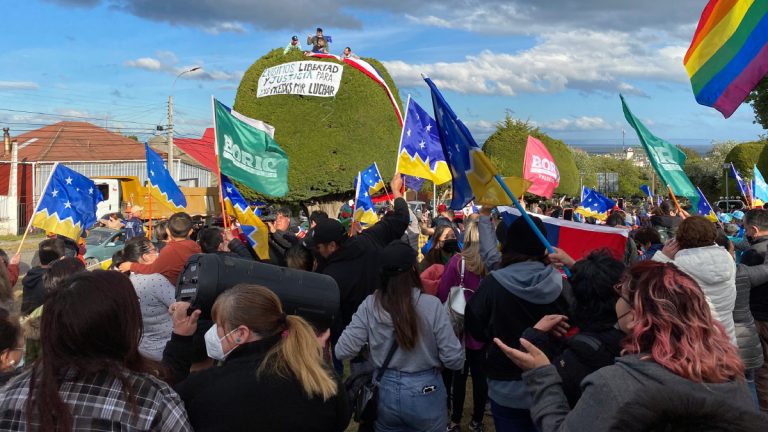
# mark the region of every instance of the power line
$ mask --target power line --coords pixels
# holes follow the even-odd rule
[[[5,108],[0,108],[0,111],[14,112],[19,113],[39,115],[47,116],[52,117],[67,118],[71,118],[89,120],[103,121],[106,119],[103,117],[91,117],[70,115],[60,114],[47,113],[32,111],[20,110]],[[155,125],[151,123],[130,121],[121,121],[126,123],[130,123],[142,125]],[[107,118],[107,120],[117,122],[121,122],[117,119],[111,119]]]

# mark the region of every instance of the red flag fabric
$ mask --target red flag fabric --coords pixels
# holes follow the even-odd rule
[[[627,241],[634,241],[629,236],[629,229],[615,228],[602,225],[593,225],[568,221],[536,214],[530,214],[541,219],[545,226],[548,241],[554,246],[562,249],[575,259],[579,260],[595,250],[606,249],[618,260],[623,260]],[[510,207],[499,207],[499,211],[503,221],[509,226],[514,220],[521,216],[517,209]]]
[[[523,175],[524,179],[531,181],[533,184],[526,192],[547,198],[551,198],[555,189],[559,184],[560,176],[554,160],[543,143],[534,137],[528,136],[525,154]]]

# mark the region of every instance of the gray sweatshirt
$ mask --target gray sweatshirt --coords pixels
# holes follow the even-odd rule
[[[602,368],[582,380],[583,393],[576,406],[571,410],[562,389],[562,380],[552,364],[525,372],[523,377],[534,400],[530,415],[540,432],[576,432],[641,431],[650,430],[652,425],[658,427],[663,420],[705,419],[707,426],[728,425],[722,428],[715,427],[705,430],[724,430],[753,431],[752,425],[765,425],[755,414],[754,403],[745,382],[737,381],[716,384],[693,382],[675,374],[653,361],[640,359],[636,354],[617,358],[616,364]],[[687,430],[702,430],[699,426]]]
[[[395,353],[388,367],[402,372],[411,373],[443,367],[454,370],[462,369],[464,360],[464,350],[454,333],[444,306],[436,297],[422,293],[415,287],[412,293],[419,319],[419,335],[415,348],[410,351],[405,351],[399,348]],[[376,304],[375,295],[369,295],[363,302],[353,316],[351,322],[344,330],[335,347],[336,357],[341,360],[355,357],[365,344],[369,345],[371,362],[378,368],[384,361],[394,336],[394,329],[390,315]]]

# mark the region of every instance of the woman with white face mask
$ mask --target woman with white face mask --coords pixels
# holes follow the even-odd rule
[[[25,354],[23,333],[21,330],[18,317],[10,314],[7,310],[0,308],[0,386],[4,384],[18,372],[24,366],[24,354]]]
[[[211,313],[214,324],[204,335],[208,356],[220,361],[221,365],[187,375],[191,364],[189,354],[200,311],[195,311],[188,315],[189,303],[177,302],[172,305],[174,332],[165,350],[163,361],[172,371],[178,382],[176,389],[183,400],[195,431],[226,430],[287,431],[292,430],[327,432],[345,430],[351,415],[344,390],[334,373],[323,361],[321,344],[313,328],[301,317],[284,314],[280,300],[273,292],[263,286],[240,284],[224,292],[217,298]],[[329,335],[327,330],[320,338],[327,339]]]

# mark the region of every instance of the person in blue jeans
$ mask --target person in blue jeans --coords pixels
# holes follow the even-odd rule
[[[395,241],[384,248],[380,253],[381,273],[381,287],[364,300],[341,335],[335,347],[335,354],[340,360],[354,358],[365,345],[369,345],[370,359],[377,371],[381,367],[393,343],[398,344],[379,384],[379,395],[377,418],[373,426],[376,432],[403,431],[444,432],[448,424],[447,393],[440,372],[441,368],[460,370],[464,362],[464,349],[454,333],[445,308],[436,297],[422,293],[421,284],[417,269],[417,252],[405,242]]]

